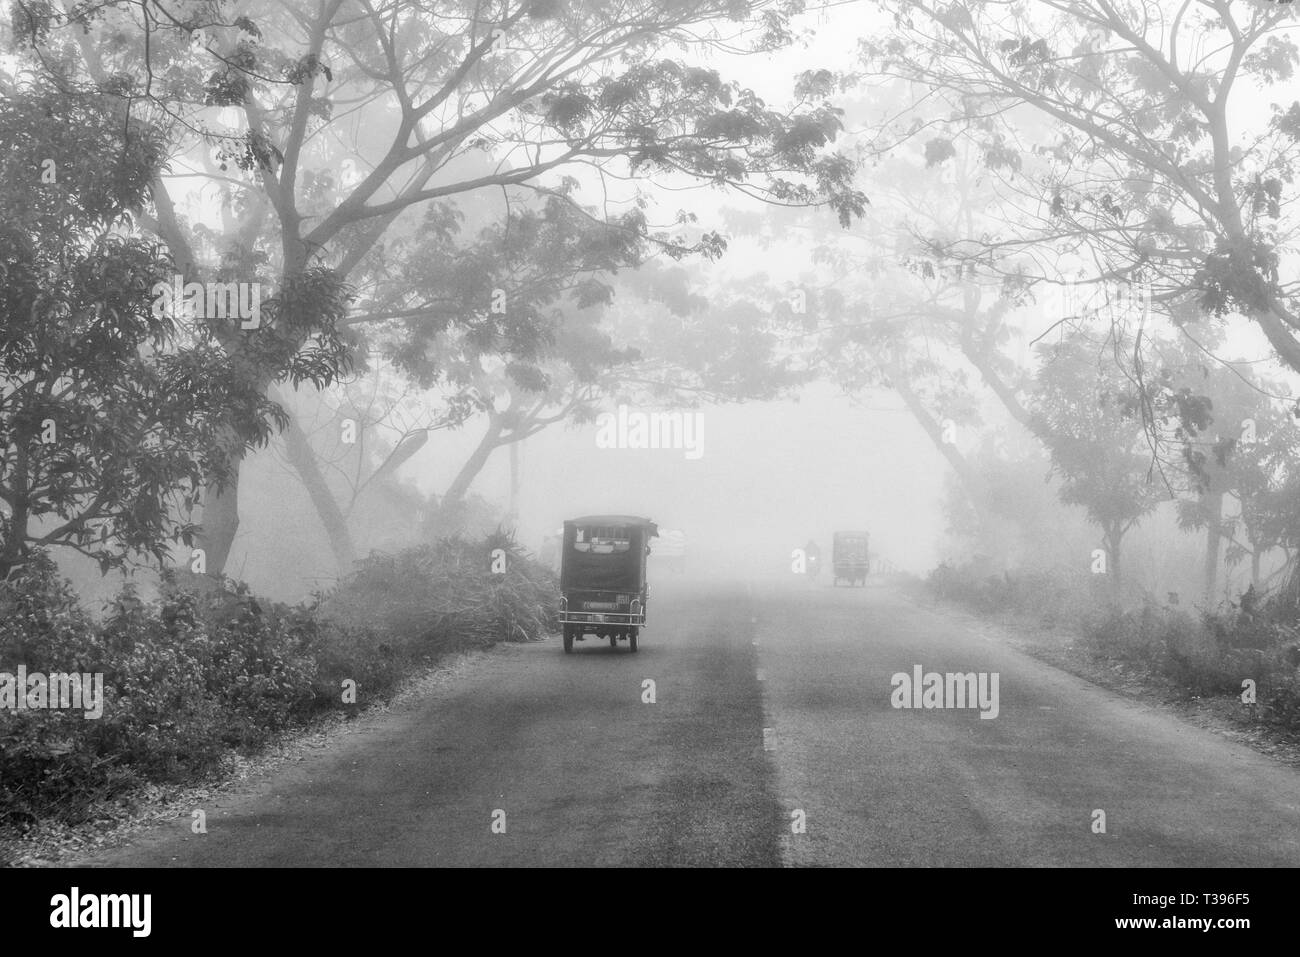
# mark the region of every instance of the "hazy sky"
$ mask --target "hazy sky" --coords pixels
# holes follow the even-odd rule
[[[521,454],[521,542],[533,549],[566,518],[604,512],[644,514],[664,526],[685,529],[693,555],[758,570],[787,566],[790,550],[814,536],[826,548],[833,530],[864,528],[872,532],[876,553],[918,571],[932,566],[943,525],[938,509],[946,465],[903,409],[888,411],[893,404],[886,395],[870,409],[857,408],[831,387],[814,388],[798,402],[752,403],[702,409],[704,427],[701,458],[690,460],[681,449],[598,449],[596,426],[548,429],[526,442]],[[442,491],[480,433],[481,425],[471,422],[459,436],[442,433],[406,470],[429,491]],[[509,452],[501,449],[473,487],[476,492],[504,505],[509,493]]]

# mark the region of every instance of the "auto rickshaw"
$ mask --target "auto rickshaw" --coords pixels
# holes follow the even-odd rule
[[[630,652],[637,652],[639,631],[645,624],[648,593],[646,578],[647,557],[650,552],[649,540],[658,535],[656,523],[644,518],[624,515],[598,515],[564,521],[561,551],[560,591],[560,618],[565,653],[572,653],[574,641],[581,641],[590,634],[607,639],[613,649],[620,640],[626,640]]]
[[[865,586],[869,568],[869,534],[863,531],[835,531],[833,538],[833,550],[832,559],[834,579],[833,584],[837,586],[842,578],[852,586],[860,583]]]

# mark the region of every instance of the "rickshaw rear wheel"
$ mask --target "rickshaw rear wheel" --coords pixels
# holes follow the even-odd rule
[[[616,634],[610,634],[608,637],[609,643],[611,648],[616,648],[618,639]]]
[[[568,626],[564,626],[563,631],[563,647],[566,654],[572,653],[574,637],[572,629]]]
[[[630,653],[636,653],[638,649],[638,628],[630,628],[627,635]]]

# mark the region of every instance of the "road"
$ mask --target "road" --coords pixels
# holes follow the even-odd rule
[[[191,834],[189,815],[78,863],[113,866],[581,865],[868,866],[934,865],[1268,866],[1300,864],[1300,774],[1238,744],[1074,678],[988,638],[969,621],[923,608],[889,589],[748,585],[690,587],[657,582],[639,654],[589,639],[566,657],[558,640],[502,647],[474,661],[455,682],[413,706],[381,716],[336,744],[205,807],[208,834]],[[998,674],[998,716],[983,718],[978,708],[895,708],[892,675],[925,672]]]

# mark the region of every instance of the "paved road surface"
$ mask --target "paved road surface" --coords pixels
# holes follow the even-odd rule
[[[208,834],[192,835],[188,816],[83,863],[126,866],[389,865],[1299,865],[1300,861],[1300,774],[1238,745],[1078,680],[983,637],[980,626],[918,607],[888,589],[740,585],[694,588],[657,582],[648,629],[636,656],[590,639],[565,657],[557,640],[502,648],[474,662],[453,685],[206,809]],[[891,675],[923,671],[999,673],[999,714],[982,720],[977,709],[894,709]],[[1092,833],[1095,810],[1106,812],[1106,834]],[[655,704],[643,703],[645,679],[655,681]],[[496,811],[505,812],[505,834],[491,831]],[[807,824],[805,833],[792,834],[796,810]]]

